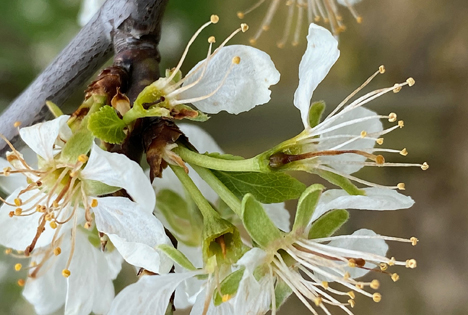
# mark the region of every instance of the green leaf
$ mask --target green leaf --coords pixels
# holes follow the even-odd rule
[[[311,106],[309,110],[309,123],[312,128],[319,124],[321,120],[323,112],[324,112],[326,105],[324,101],[317,101],[319,102],[314,102]]]
[[[279,309],[282,305],[292,293],[293,292],[291,288],[282,280],[279,278],[277,278],[277,283],[275,289],[275,293],[276,309]]]
[[[76,163],[79,156],[83,154],[87,155],[92,146],[94,140],[94,136],[88,129],[84,128],[79,128],[72,136],[67,142],[62,151],[59,159],[65,163]]]
[[[323,190],[326,188],[319,184],[314,184],[307,188],[301,196],[298,202],[297,210],[293,227],[292,231],[302,234],[307,226],[309,225],[311,219],[319,200]]]
[[[187,201],[174,191],[166,189],[162,189],[158,194],[156,200],[156,205],[159,210],[166,220],[170,231],[176,236],[178,240],[190,246],[201,246],[201,241],[200,237],[201,235],[202,219],[197,207],[192,208],[188,205]]]
[[[323,215],[317,220],[313,223],[309,232],[308,237],[309,239],[313,239],[326,237],[330,236],[336,232],[348,219],[349,215],[348,211],[341,209],[333,210]]]
[[[163,252],[176,263],[180,266],[188,270],[192,271],[197,270],[184,254],[172,246],[166,244],[162,244],[156,247]]]
[[[213,298],[215,307],[223,303],[223,296],[230,296],[234,295],[237,291],[241,280],[245,271],[245,267],[243,267],[235,271],[230,274],[223,280],[219,286],[219,290],[215,290]]]
[[[124,129],[126,128],[126,124],[120,119],[115,111],[112,107],[108,106],[103,106],[99,111],[93,114],[89,117],[88,128],[94,135],[96,137],[106,142],[113,144],[119,144],[123,142],[126,136]]]
[[[64,115],[64,114],[60,108],[54,103],[50,101],[46,101],[46,104],[49,110],[53,115],[56,118],[60,116]]]
[[[252,194],[246,194],[242,201],[242,219],[245,228],[253,240],[261,247],[265,249],[272,243],[282,238],[281,233],[266,213],[260,202],[258,202]]]
[[[351,181],[344,177],[340,175],[335,174],[331,172],[320,170],[315,169],[314,172],[318,175],[332,184],[339,186],[349,194],[352,195],[365,195],[365,191],[355,186]]]
[[[230,190],[239,198],[242,199],[246,193],[250,193],[259,201],[262,203],[277,203],[293,199],[299,198],[302,192],[306,189],[305,185],[289,175],[281,172],[266,173],[242,172],[231,172],[217,171],[213,170],[213,174]]]

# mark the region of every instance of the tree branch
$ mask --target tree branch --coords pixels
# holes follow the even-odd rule
[[[107,0],[100,10],[55,59],[31,84],[24,92],[13,101],[0,117],[0,133],[15,144],[18,140],[18,130],[12,125],[17,121],[21,122],[21,126],[29,126],[45,119],[48,115],[48,111],[44,101],[49,100],[61,106],[74,90],[86,82],[112,55],[114,42],[115,49],[123,49],[132,42],[125,42],[130,37],[121,35],[125,33],[135,39],[142,38],[149,34],[156,38],[155,45],[159,42],[160,22],[167,0]],[[4,154],[7,149],[6,143],[2,141],[0,145],[0,154]]]

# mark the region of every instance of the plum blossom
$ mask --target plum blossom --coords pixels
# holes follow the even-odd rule
[[[121,261],[120,255],[129,262],[154,272],[167,273],[173,264],[153,248],[160,244],[170,244],[162,225],[152,214],[155,202],[154,191],[140,166],[123,155],[104,151],[94,144],[91,136],[89,144],[82,146],[76,143],[67,122],[70,116],[61,116],[53,120],[22,129],[19,134],[23,140],[37,155],[37,169],[31,167],[20,152],[10,145],[12,152],[7,153],[7,160],[11,165],[4,168],[2,174],[5,180],[20,174],[26,177],[23,186],[15,189],[0,208],[0,245],[20,252],[31,259],[24,295],[35,307],[39,314],[51,313],[65,303],[66,314],[87,314],[92,311],[99,313],[106,312],[113,297],[112,279],[117,276]],[[104,196],[123,188],[131,198]],[[87,286],[91,283],[96,283],[96,287],[102,288],[90,298]],[[103,253],[96,246],[106,247],[107,243],[110,249]],[[21,269],[21,264],[16,264],[15,269]],[[89,241],[94,237],[94,243]]]

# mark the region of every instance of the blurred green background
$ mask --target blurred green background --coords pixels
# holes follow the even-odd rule
[[[468,5],[465,0],[440,1],[434,0],[365,0],[355,7],[363,18],[362,24],[357,24],[345,7],[341,10],[347,30],[340,35],[341,57],[314,95],[314,100],[326,100],[329,111],[358,86],[382,64],[386,65],[387,73],[377,77],[366,90],[388,86],[412,76],[418,84],[399,93],[385,95],[367,106],[382,113],[396,112],[405,122],[405,128],[396,131],[386,137],[386,147],[407,148],[410,154],[405,158],[391,156],[396,161],[428,162],[431,168],[424,173],[419,169],[384,168],[363,169],[358,176],[383,184],[407,183],[405,193],[415,198],[416,204],[411,210],[380,213],[352,211],[350,222],[339,232],[346,233],[365,227],[384,235],[407,237],[416,236],[421,240],[417,247],[391,243],[389,255],[402,259],[415,258],[419,262],[416,270],[399,269],[400,281],[394,283],[386,277],[380,277],[383,300],[376,304],[362,296],[357,297],[356,314],[468,314],[468,305],[465,296],[468,291],[468,232],[468,194],[465,186],[468,179],[468,141],[465,137],[467,129],[468,63]],[[0,107],[6,107],[55,56],[79,30],[77,19],[80,0],[0,0]],[[272,102],[236,117],[223,113],[212,117],[204,126],[228,153],[251,156],[300,132],[302,126],[298,112],[292,105],[293,94],[298,82],[297,69],[305,47],[306,28],[303,29],[302,40],[296,48],[289,45],[280,50],[275,46],[283,32],[286,9],[281,5],[272,27],[257,43],[257,47],[269,53],[282,75],[280,83],[272,89]],[[206,37],[213,35],[220,39],[230,34],[240,23],[235,13],[252,5],[252,0],[205,0],[201,1],[171,0],[165,19],[161,51],[164,67],[171,67],[176,64],[184,46],[195,30],[215,12],[222,21],[204,32],[191,51],[183,69],[187,71],[206,54]],[[1,254],[0,259],[0,314],[33,314],[32,308],[21,296],[16,280],[24,275],[13,272],[14,260]],[[251,26],[250,33],[238,35],[231,43],[246,43],[258,28],[267,8],[266,3],[242,20]],[[306,309],[293,296],[282,309],[282,314],[306,314]],[[116,286],[119,291],[124,285],[135,281],[134,271],[127,265]],[[69,109],[79,104],[83,93],[79,89],[69,101]],[[318,179],[302,175],[301,180],[311,183]]]

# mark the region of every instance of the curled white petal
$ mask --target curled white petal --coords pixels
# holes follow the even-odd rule
[[[206,113],[214,114],[224,110],[232,114],[238,114],[242,112],[248,111],[254,107],[269,102],[271,92],[268,87],[275,84],[279,81],[280,75],[276,69],[270,57],[265,53],[255,48],[241,45],[234,45],[221,48],[217,54],[209,61],[206,71],[200,82],[193,87],[181,93],[179,99],[183,100],[196,98],[208,95],[217,89],[222,82],[231,65],[234,57],[240,57],[240,64],[234,65],[223,85],[214,95],[204,100],[192,102],[197,108]],[[189,72],[187,76],[191,75],[184,84],[189,85],[198,79],[202,73],[202,67],[200,67],[197,72],[193,73]],[[197,69],[202,61],[191,70]]]
[[[282,203],[268,204],[264,204],[263,206],[265,210],[265,211],[269,217],[276,226],[283,231],[288,232],[290,231],[290,213],[285,209],[285,205],[284,202]]]
[[[308,116],[311,99],[314,91],[318,85],[325,77],[340,55],[338,48],[338,42],[328,30],[315,24],[310,24],[307,39],[308,43],[306,51],[302,58],[299,68],[299,84],[294,96],[294,105],[301,111],[301,115],[305,128],[309,127]]]

